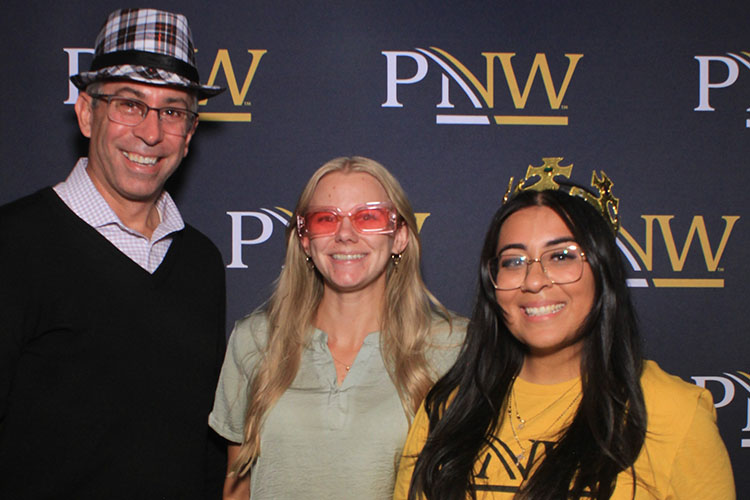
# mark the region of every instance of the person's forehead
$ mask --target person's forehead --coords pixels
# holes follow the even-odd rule
[[[542,248],[564,239],[571,239],[573,235],[560,216],[551,208],[544,206],[532,206],[520,210],[507,217],[500,231],[498,244],[499,248],[508,245],[516,247],[531,247]]]
[[[153,85],[131,81],[105,81],[99,90],[103,94],[110,94],[121,95],[127,97],[134,97],[143,100],[152,100],[162,102],[182,102],[189,103],[193,96],[187,91],[182,89],[161,85]]]
[[[367,173],[361,172],[333,172],[324,176],[319,182],[313,194],[311,204],[318,205],[336,206],[343,210],[348,210],[356,205],[369,202],[389,201],[386,191],[377,179]]]

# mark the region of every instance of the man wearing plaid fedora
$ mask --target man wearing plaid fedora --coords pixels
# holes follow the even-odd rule
[[[74,108],[82,134],[90,140],[88,157],[80,159],[66,180],[0,208],[0,452],[0,499],[219,499],[226,463],[221,454],[224,447],[206,424],[225,347],[225,298],[223,261],[216,247],[203,235],[183,221],[164,185],[186,154],[198,122],[198,99],[214,96],[224,89],[200,84],[189,27],[184,16],[151,9],[124,9],[111,13],[98,36],[91,70],[70,78],[81,91]]]

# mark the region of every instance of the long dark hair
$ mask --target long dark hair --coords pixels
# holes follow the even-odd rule
[[[525,191],[505,203],[495,214],[486,236],[481,256],[479,287],[464,346],[456,363],[427,395],[425,405],[429,420],[429,434],[424,447],[416,462],[408,499],[416,499],[420,493],[430,500],[475,497],[472,473],[478,455],[502,423],[506,399],[513,380],[522,367],[527,348],[514,338],[503,321],[503,311],[497,302],[486,264],[496,254],[499,235],[504,222],[512,214],[526,207],[545,206],[555,211],[563,220],[585,253],[596,283],[595,301],[580,331],[582,341],[581,369],[582,399],[573,420],[516,496],[523,499],[580,498],[585,491],[596,499],[608,499],[612,495],[617,474],[632,467],[645,440],[646,414],[640,380],[643,362],[641,343],[623,265],[612,232],[604,218],[586,201],[559,191]]]

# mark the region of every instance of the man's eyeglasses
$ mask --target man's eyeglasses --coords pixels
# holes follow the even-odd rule
[[[555,284],[565,284],[578,281],[582,277],[584,263],[586,259],[585,254],[577,245],[570,245],[552,249],[543,252],[537,259],[532,259],[516,250],[509,250],[490,260],[487,264],[488,273],[494,287],[498,290],[513,290],[521,287],[527,276],[530,266],[536,262],[540,263],[543,271],[549,280]]]
[[[332,235],[336,233],[342,221],[345,217],[349,219],[354,229],[361,234],[387,234],[392,233],[397,229],[399,217],[393,205],[388,202],[370,202],[354,207],[350,212],[344,212],[340,209],[335,207],[312,207],[303,215],[297,215],[297,229],[300,237],[305,236],[312,238]]]
[[[137,126],[144,121],[149,111],[156,111],[163,131],[168,134],[186,136],[196,119],[198,114],[186,109],[177,107],[167,107],[157,108],[151,107],[139,100],[114,95],[100,94],[89,94],[95,99],[99,99],[107,102],[107,116],[113,122],[128,126]]]

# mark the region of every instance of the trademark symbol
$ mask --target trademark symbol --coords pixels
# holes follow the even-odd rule
[[[565,110],[569,109],[568,108],[568,105],[562,105],[561,104],[560,109]]]
[[[722,267],[716,269],[718,270],[716,271],[720,272],[724,272],[724,268]]]
[[[251,104],[251,102],[250,101],[246,101],[242,104],[245,106],[250,106]]]

